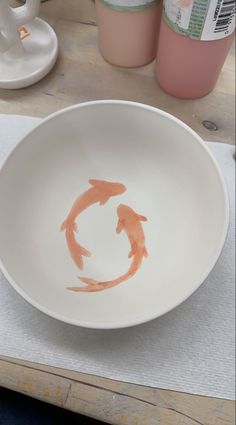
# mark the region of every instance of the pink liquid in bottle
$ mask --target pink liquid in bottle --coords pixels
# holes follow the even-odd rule
[[[234,38],[234,2],[225,1],[221,0],[221,4],[216,0],[211,1],[207,10],[208,2],[199,0],[184,0],[177,2],[174,0],[166,0],[164,3],[165,10],[163,14],[159,37],[158,52],[156,70],[156,77],[159,84],[167,93],[179,98],[190,99],[198,98],[206,95],[214,88],[227,55]],[[199,9],[197,8],[205,3],[207,17],[203,21],[203,14],[198,16]],[[197,36],[202,39],[196,39]]]
[[[128,7],[124,4],[132,4],[123,0],[96,0],[96,13],[98,28],[98,41],[101,54],[109,63],[119,66],[128,67],[138,67],[146,64],[155,59],[157,42],[162,10],[162,1],[142,0],[133,0],[133,6]]]

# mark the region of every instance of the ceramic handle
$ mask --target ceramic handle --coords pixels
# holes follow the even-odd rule
[[[12,9],[15,21],[17,25],[17,26],[21,26],[33,20],[38,14],[39,10],[40,0],[27,0],[25,5],[14,9]]]
[[[18,32],[19,27],[33,20],[37,16],[39,9],[40,0],[27,0],[25,5],[14,9],[10,7],[8,0],[1,0],[0,3],[0,52],[6,52],[12,49],[12,51],[16,56],[20,54],[23,50],[22,44],[20,39],[19,30]]]

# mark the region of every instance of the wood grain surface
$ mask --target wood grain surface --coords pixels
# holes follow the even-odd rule
[[[95,376],[37,364],[10,358],[0,357],[0,385],[65,408],[115,425],[231,425],[235,425],[234,408],[234,401],[199,396],[152,388],[115,381]]]
[[[75,22],[85,23],[90,24],[95,24],[95,15],[94,0],[50,0],[40,4],[40,12],[43,17],[48,18],[57,18],[65,20],[69,20]],[[10,5],[14,7],[21,5],[18,0],[9,0]]]
[[[142,68],[134,69],[115,68],[104,61],[97,48],[97,29],[95,25],[94,5],[92,0],[51,0],[41,5],[41,14],[54,28],[58,36],[60,49],[58,61],[52,72],[38,84],[28,88],[14,91],[0,89],[0,113],[29,115],[43,117],[62,108],[84,101],[99,99],[123,99],[146,103],[158,107],[179,117],[205,139],[234,144],[234,135],[235,121],[234,117],[235,99],[235,67],[234,48],[232,48],[215,89],[212,93],[201,99],[190,101],[181,100],[168,96],[158,86],[154,78],[154,63]],[[115,381],[99,377],[23,361],[17,359],[0,357],[0,385],[65,408],[116,425],[235,425],[234,402],[220,399],[199,396],[152,388]],[[208,119],[217,125],[217,131],[209,131],[201,123]],[[18,5],[17,0],[11,0],[11,5]]]

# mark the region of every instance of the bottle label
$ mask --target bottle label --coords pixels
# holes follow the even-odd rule
[[[141,11],[145,9],[156,5],[159,1],[160,0],[100,0],[100,1],[108,6],[113,9],[120,11],[131,11],[129,12]]]
[[[205,40],[205,41],[222,39],[233,33],[235,26],[235,0],[164,0],[164,17],[168,25],[176,32],[196,40]]]

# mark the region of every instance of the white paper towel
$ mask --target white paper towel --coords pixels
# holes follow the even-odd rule
[[[234,233],[234,192],[234,172],[235,162],[233,158],[234,147],[210,142],[209,146],[222,168],[230,194],[231,212],[230,226],[226,244],[217,265],[198,291],[179,307],[162,317],[146,324],[128,329],[109,331],[88,330],[61,323],[39,312],[20,297],[0,273],[0,354],[68,369],[99,375],[110,378],[133,383],[197,394],[230,399],[234,399]],[[35,118],[12,116],[0,116],[0,163],[7,153],[18,140],[40,121]]]

